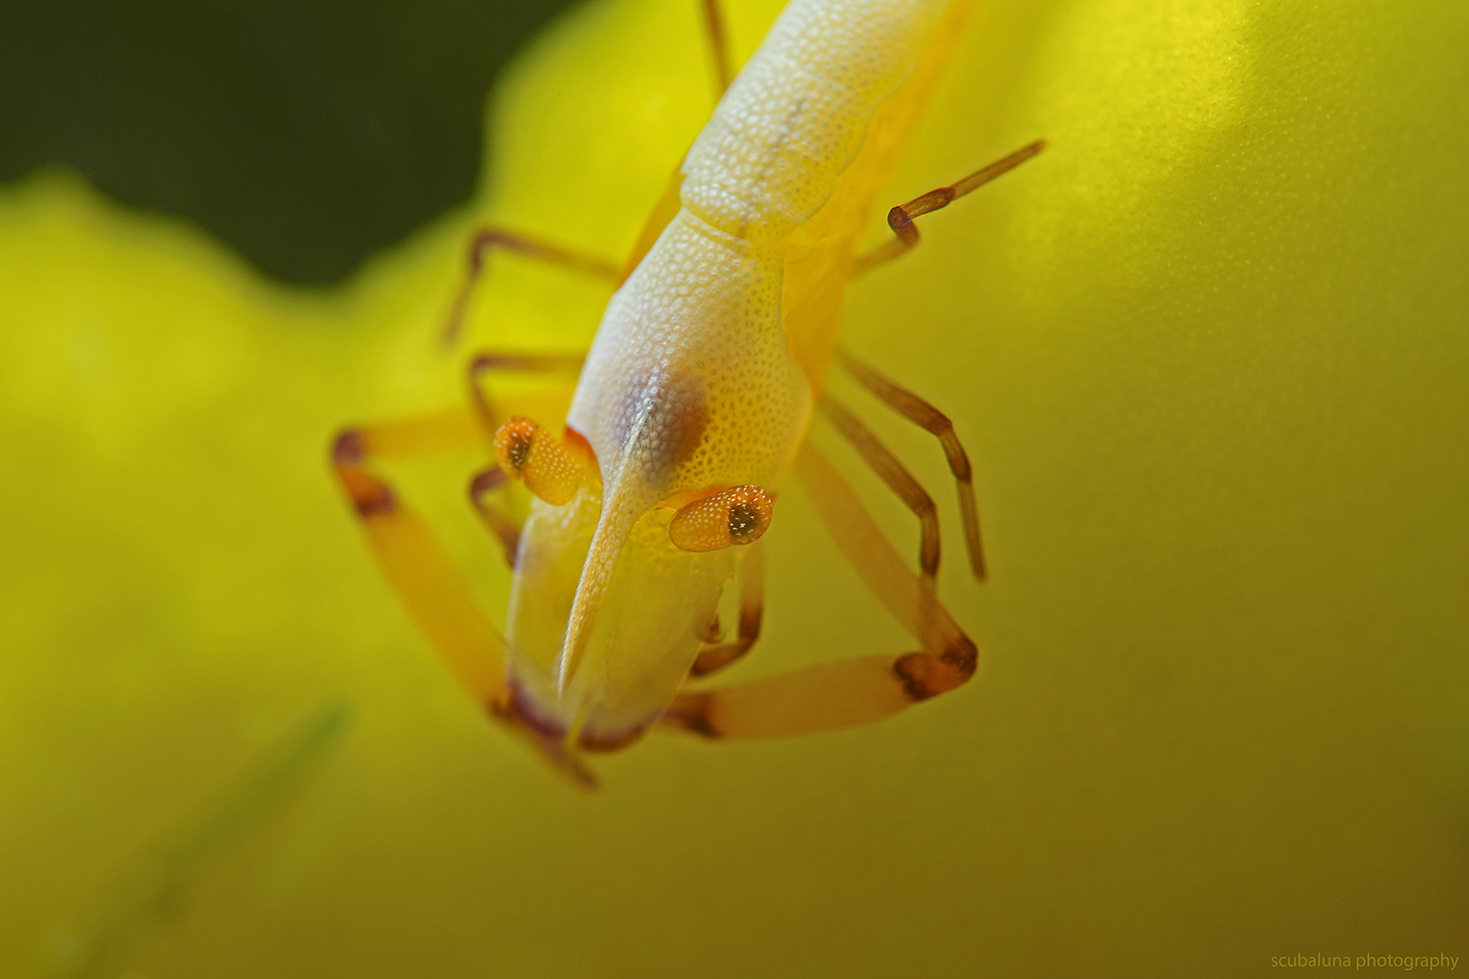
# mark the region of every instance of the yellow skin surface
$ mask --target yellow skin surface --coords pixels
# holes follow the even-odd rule
[[[0,974],[41,975],[55,928],[106,901],[109,886],[324,699],[346,696],[358,718],[345,747],[294,807],[226,854],[133,951],[137,975],[1036,975],[1243,974],[1290,954],[1453,954],[1469,909],[1469,602],[1468,192],[1463,6],[1089,0],[981,6],[886,201],[904,201],[1044,134],[1047,154],[924,224],[921,250],[854,287],[847,304],[846,341],[949,412],[975,461],[992,581],[967,581],[942,457],[928,437],[851,398],[947,507],[941,597],[981,646],[981,673],[965,688],[887,722],[833,735],[729,746],[658,737],[599,764],[609,790],[583,798],[476,713],[388,594],[327,474],[322,446],[341,423],[430,410],[461,396],[461,366],[433,349],[470,220],[494,220],[592,249],[624,250],[708,111],[709,76],[691,3],[632,0],[582,8],[536,44],[490,103],[502,152],[469,214],[426,232],[330,295],[280,290],[186,226],[119,211],[66,179],[43,178],[0,194],[0,416],[7,523],[0,565]],[[792,484],[767,535],[770,598],[763,641],[730,679],[754,678],[846,654],[904,650],[907,640],[839,558]],[[606,290],[505,258],[479,298],[471,342],[571,350],[590,339]],[[390,470],[473,577],[492,617],[504,608],[509,575],[461,499],[468,456]],[[818,427],[816,433],[899,542],[914,540],[913,520]],[[733,8],[735,47],[748,54],[774,9]]]

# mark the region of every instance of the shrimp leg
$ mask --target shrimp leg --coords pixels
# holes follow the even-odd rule
[[[434,428],[423,420],[342,431],[333,446],[332,459],[338,481],[352,502],[372,550],[388,582],[451,671],[486,710],[504,699],[504,639],[482,616],[464,578],[422,519],[402,502],[390,486],[367,469],[368,456],[382,457],[372,450],[384,443],[392,448],[388,455],[406,455],[416,434],[421,448],[434,440],[435,448],[451,444],[467,429],[474,433],[474,444],[484,444],[473,415],[465,408],[462,416],[469,424],[456,423],[446,431]]]
[[[574,374],[580,370],[585,360],[585,354],[563,354],[501,353],[483,350],[471,359],[468,369],[468,383],[471,397],[486,431],[492,433],[504,419],[496,409],[485,391],[482,383],[486,374],[498,371],[509,371]]]
[[[502,662],[503,640],[479,615],[466,583],[423,521],[401,501],[390,485],[368,470],[368,460],[415,457],[445,452],[489,448],[498,415],[479,383],[485,372],[496,369],[551,371],[575,369],[582,359],[575,355],[506,354],[484,353],[473,359],[468,371],[475,407],[461,406],[424,416],[343,430],[333,445],[332,459],[338,480],[354,505],[372,548],[390,583],[456,675],[486,706],[503,694]],[[505,481],[497,466],[476,473],[470,484],[470,498],[484,519],[500,539],[512,564],[519,527],[504,514],[488,506],[482,497]]]
[[[504,673],[505,638],[481,615],[469,584],[422,518],[405,505],[390,486],[367,469],[369,458],[397,457],[485,444],[478,417],[467,407],[434,416],[342,431],[333,445],[332,459],[338,480],[353,503],[370,546],[387,581],[449,669],[488,714],[520,733],[560,770],[584,788],[596,787],[595,777],[556,738],[548,738],[523,723],[513,709]]]
[[[919,563],[923,580],[927,587],[933,589],[940,561],[941,547],[936,507],[930,496],[900,461],[887,449],[858,417],[828,393],[824,392],[818,405],[838,431],[857,451],[868,465],[904,502],[920,520],[921,532]]]
[[[535,237],[493,226],[478,229],[470,243],[466,274],[452,304],[441,338],[445,347],[451,346],[458,337],[475,288],[482,274],[487,256],[491,249],[501,249],[606,280],[615,285],[621,277],[621,267],[614,261],[588,253],[546,242]]]
[[[763,616],[764,586],[764,560],[763,545],[758,541],[748,546],[743,558],[741,595],[737,637],[734,642],[701,650],[689,672],[690,678],[700,678],[729,665],[747,654],[759,637]]]
[[[460,332],[475,288],[482,275],[487,254],[494,247],[607,280],[618,286],[641,255],[635,247],[635,259],[623,267],[603,257],[543,241],[535,237],[495,226],[479,228],[470,242],[466,276],[452,304],[442,336],[445,347],[452,345]],[[719,0],[702,0],[701,8],[716,73],[717,96],[722,96],[732,82],[735,73],[725,21]],[[674,191],[681,182],[682,175],[675,172]]]
[[[474,474],[469,482],[468,495],[471,504],[485,525],[500,541],[506,564],[513,569],[518,549],[522,525],[502,509],[487,500],[487,496],[509,483],[509,476],[497,465],[493,465]]]
[[[802,446],[795,465],[826,528],[867,585],[923,647],[917,652],[850,658],[744,684],[678,695],[660,720],[660,726],[713,738],[769,737],[833,730],[878,720],[962,685],[975,673],[978,650],[890,544],[837,470],[807,442]]]
[[[728,38],[719,0],[703,0],[702,8],[716,72],[718,87],[718,95],[722,96],[733,79],[733,70],[729,48]]]
[[[853,274],[861,274],[902,256],[918,244],[920,236],[914,221],[917,217],[945,207],[954,200],[964,196],[1041,152],[1045,145],[1044,140],[1038,140],[948,186],[938,188],[891,209],[888,215],[888,223],[896,238],[853,260]]]
[[[486,226],[477,230],[470,242],[465,277],[452,303],[441,338],[445,347],[452,346],[461,331],[473,293],[482,274],[488,253],[497,248],[609,281],[618,286],[637,259],[623,266],[605,257],[548,242],[530,235],[495,226]],[[735,74],[726,25],[719,0],[702,0],[701,9],[714,64],[718,97],[727,90]],[[675,191],[683,175],[675,173]]]
[[[950,419],[927,401],[893,381],[843,348],[837,348],[836,359],[849,374],[881,401],[939,438],[951,470],[955,476],[967,547],[974,576],[984,581],[986,569],[974,490],[972,468],[965,450],[954,431]]]

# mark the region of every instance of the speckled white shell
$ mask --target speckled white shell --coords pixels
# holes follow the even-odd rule
[[[615,573],[623,560],[640,567],[668,566],[670,589],[693,589],[679,601],[688,608],[711,609],[732,570],[715,572],[652,536],[637,548],[664,546],[669,555],[624,553],[656,503],[680,492],[745,484],[778,490],[804,433],[812,405],[811,387],[791,355],[782,326],[784,239],[830,199],[843,171],[859,152],[877,106],[913,72],[947,0],[794,0],[779,17],[690,150],[683,167],[682,209],[609,304],[584,367],[566,424],[587,439],[597,456],[604,483],[600,510],[582,565],[552,676],[529,674],[550,667],[546,648],[512,655],[537,700],[566,721],[577,716],[591,728],[626,726],[661,711],[699,646],[697,627],[665,628],[621,615],[618,631],[596,622],[605,599],[622,608],[625,600],[608,596],[609,585],[638,576]],[[542,616],[522,604],[539,601],[566,610],[566,596],[537,595],[518,581],[509,634],[512,645],[531,642],[517,625]],[[528,523],[520,560],[527,575],[548,556],[526,555],[555,524],[549,513]],[[578,662],[585,649],[589,669],[572,684],[567,663]],[[629,671],[660,678],[658,684],[629,682]],[[536,630],[541,646],[553,630],[549,620]]]
[[[842,171],[859,152],[876,106],[913,72],[932,28],[947,5],[947,0],[795,0],[783,11],[696,140],[683,166],[683,206],[715,227],[754,241],[776,242],[816,212],[830,196]]]

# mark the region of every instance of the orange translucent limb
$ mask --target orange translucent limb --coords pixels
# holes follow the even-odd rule
[[[358,458],[408,458],[448,452],[489,448],[489,438],[475,414],[466,406],[458,406],[433,413],[346,430],[339,438],[335,454],[347,453]]]
[[[496,227],[486,227],[477,231],[470,242],[465,279],[455,297],[441,338],[445,346],[453,345],[460,332],[475,288],[483,272],[487,256],[491,249],[498,248],[615,283],[620,280],[621,268],[616,262],[599,256],[546,242],[533,236]]]
[[[488,501],[486,497],[507,484],[509,476],[497,466],[492,466],[477,473],[472,477],[468,490],[469,500],[484,524],[500,541],[507,566],[514,567],[520,538],[521,525],[498,507]]]
[[[620,265],[603,257],[546,242],[530,235],[495,227],[485,227],[476,233],[470,244],[466,277],[455,297],[443,333],[443,343],[450,346],[460,333],[475,287],[482,274],[486,257],[490,249],[499,248],[608,280],[620,288],[681,208],[680,191],[683,178],[680,161],[643,228],[626,261]],[[735,73],[726,24],[719,0],[702,0],[702,12],[715,70],[718,96],[722,96],[734,78]]]
[[[924,582],[931,590],[934,586],[941,556],[941,545],[936,507],[931,497],[906,468],[877,438],[857,416],[829,394],[823,393],[818,405],[841,435],[853,446],[868,465],[904,502],[920,520],[921,532],[919,563]]]
[[[551,735],[526,722],[523,714],[517,711],[515,702],[517,695],[513,687],[509,696],[491,706],[493,716],[537,751],[554,767],[580,788],[594,792],[598,787],[598,781],[595,775],[584,763],[580,755],[564,735]]]
[[[795,466],[825,527],[868,587],[920,643],[924,651],[897,655],[865,656],[819,665],[792,673],[739,685],[678,695],[660,721],[660,726],[713,738],[746,738],[789,735],[839,729],[885,718],[915,703],[959,687],[973,675],[977,664],[977,648],[902,559],[835,468],[808,443],[802,446]]]
[[[854,259],[852,269],[853,275],[863,273],[902,256],[918,244],[920,236],[913,219],[942,208],[1010,170],[1041,152],[1045,146],[1045,140],[1038,140],[971,174],[953,184],[930,191],[906,203],[892,208],[888,215],[888,223],[896,238]]]
[[[564,745],[526,726],[513,709],[504,671],[505,639],[480,613],[468,582],[422,519],[404,504],[389,485],[366,468],[374,446],[387,445],[395,456],[422,454],[439,449],[464,447],[454,433],[474,432],[473,444],[484,446],[482,428],[468,408],[410,421],[345,430],[336,440],[331,454],[336,476],[361,521],[366,538],[387,581],[447,667],[488,713],[523,736],[576,785],[594,788],[597,780]],[[482,493],[498,484],[494,476],[477,477]],[[435,417],[445,424],[440,429],[433,425]],[[507,529],[518,537],[519,530],[512,525]]]
[[[986,570],[971,465],[965,449],[955,433],[950,419],[928,402],[893,381],[843,348],[837,348],[836,360],[854,379],[887,405],[939,438],[951,471],[955,477],[967,548],[973,573],[980,581],[986,577]]]
[[[403,505],[391,488],[364,468],[362,456],[352,451],[354,431],[339,437],[334,455],[335,473],[361,520],[367,540],[389,584],[403,602],[413,620],[427,636],[445,664],[483,707],[491,710],[505,696],[503,637],[481,616],[465,579],[421,519]]]
[[[733,78],[733,72],[727,34],[719,0],[703,0],[703,10],[716,72],[719,97],[727,90]]]
[[[689,672],[691,678],[702,677],[731,664],[746,655],[759,638],[763,615],[765,572],[763,545],[757,542],[749,546],[743,557],[740,608],[736,641],[701,650]]]
[[[821,665],[788,674],[705,692],[680,694],[660,718],[659,728],[679,730],[713,739],[752,738],[799,735],[846,728],[886,718],[910,706],[915,700],[906,693],[891,656],[869,656]]]
[[[466,276],[453,302],[442,337],[445,346],[453,343],[461,331],[475,287],[481,277],[488,251],[498,248],[608,280],[620,288],[681,208],[680,191],[683,178],[680,161],[639,235],[627,260],[621,264],[599,256],[546,242],[533,236],[496,227],[481,228],[470,242]],[[718,96],[722,96],[732,82],[735,73],[726,24],[719,0],[702,0],[701,6],[715,71]]]
[[[821,521],[841,551],[865,583],[912,636],[930,653],[965,660],[972,670],[974,647],[936,598],[922,584],[890,542],[885,537],[854,492],[831,463],[808,442],[802,445],[796,461],[796,472],[806,486]]]
[[[486,394],[483,383],[485,376],[492,372],[518,372],[574,374],[579,372],[585,360],[585,354],[512,353],[483,351],[471,358],[468,369],[468,383],[473,403],[486,433],[494,433],[510,415]]]

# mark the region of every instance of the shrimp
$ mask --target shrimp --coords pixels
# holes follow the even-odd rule
[[[583,786],[596,784],[583,755],[627,747],[654,727],[715,739],[785,735],[835,729],[876,720],[964,684],[975,671],[978,649],[933,595],[940,550],[935,507],[922,487],[852,412],[824,391],[826,375],[837,364],[882,401],[939,437],[957,482],[972,570],[983,579],[984,565],[969,460],[945,415],[837,345],[843,291],[850,277],[903,255],[920,241],[914,218],[946,205],[1041,151],[1038,141],[948,187],[890,209],[891,242],[859,257],[856,243],[960,32],[970,0],[792,0],[720,100],[622,266],[499,228],[475,236],[466,285],[452,305],[450,341],[490,248],[509,249],[607,279],[617,286],[585,358],[487,353],[472,358],[470,406],[434,418],[346,429],[333,444],[335,470],[388,580],[450,668],[485,708]],[[695,681],[745,656],[759,637],[763,603],[762,536],[772,524],[781,487],[792,472],[802,479],[845,558],[918,642],[918,651],[846,659],[754,682],[704,690]],[[480,615],[468,586],[423,522],[370,467],[371,459],[487,442],[496,461],[470,479],[470,499],[505,548],[514,572],[503,636]],[[833,466],[805,438],[818,410],[916,514],[923,526],[918,574],[910,570]],[[480,384],[497,370],[580,373],[563,425],[507,411]],[[535,497],[522,525],[493,504],[492,494],[516,479]],[[721,645],[716,624],[721,595],[739,580],[738,639]],[[729,76],[717,6],[705,0],[722,82]]]

